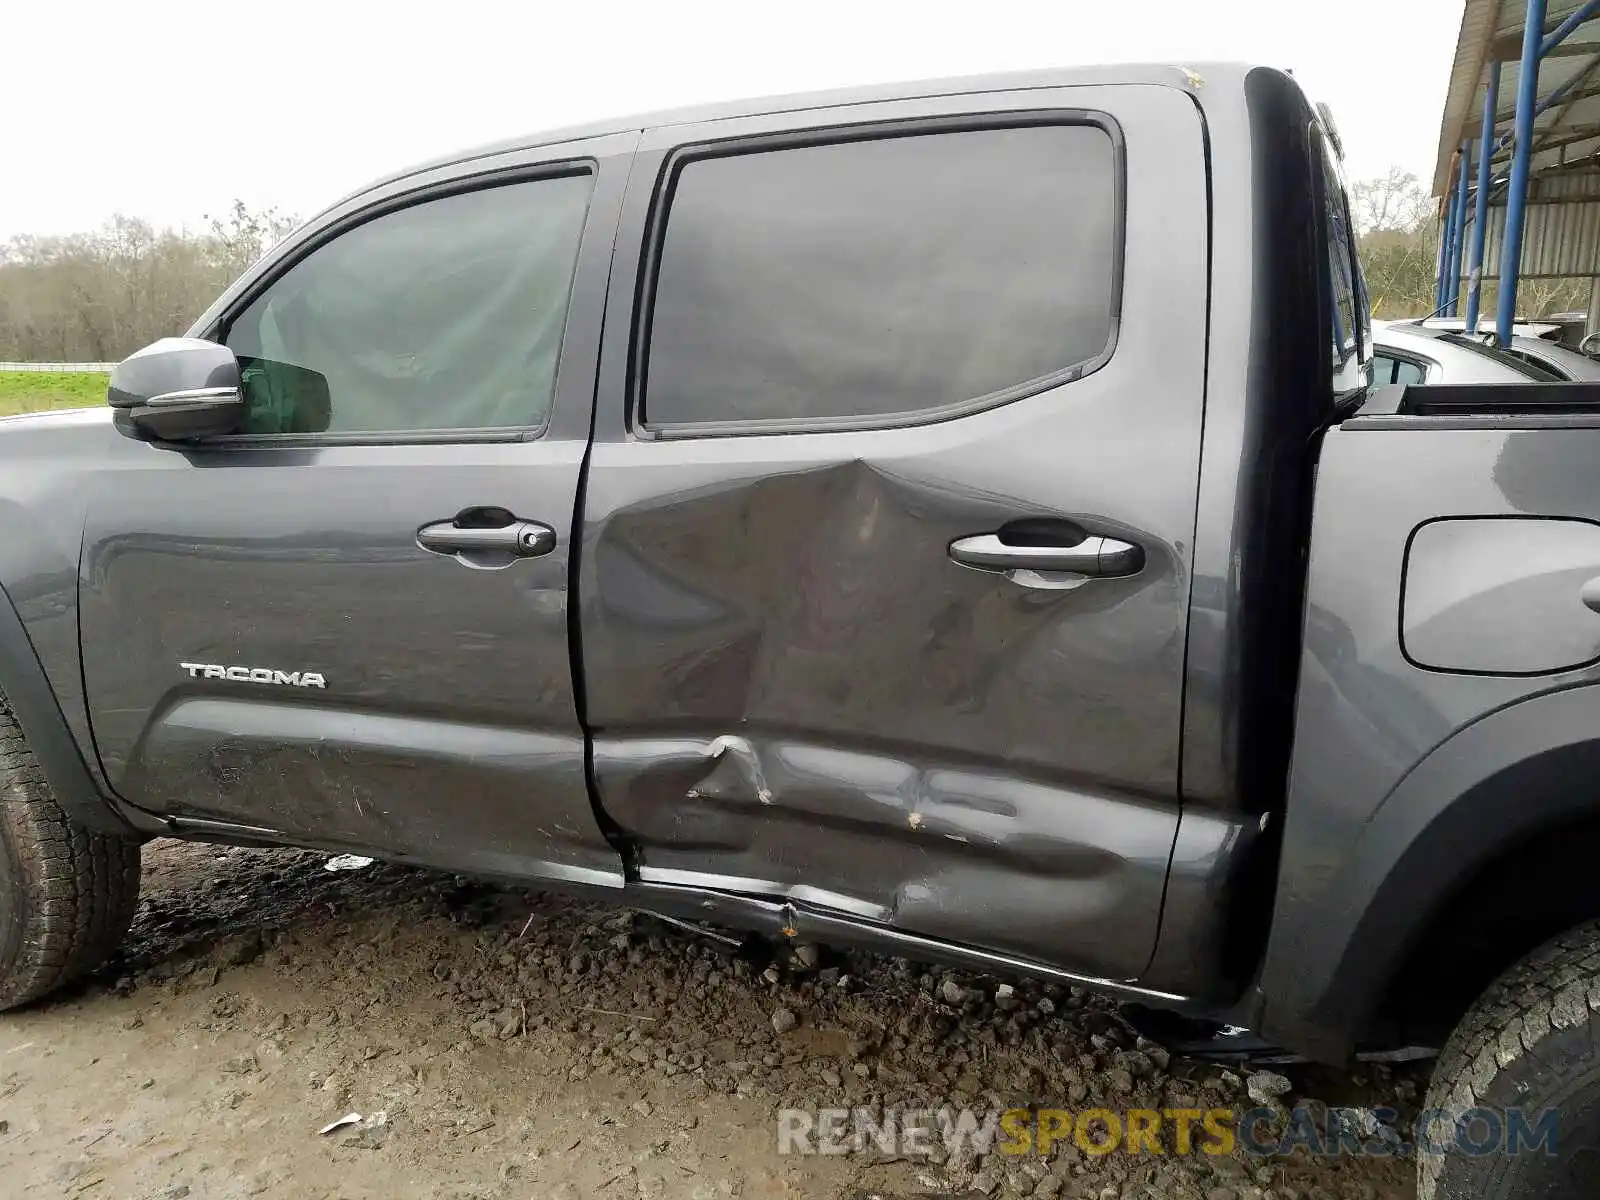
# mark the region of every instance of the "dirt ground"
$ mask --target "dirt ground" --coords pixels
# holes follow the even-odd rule
[[[731,949],[645,916],[388,865],[330,873],[325,855],[154,842],[145,849],[144,899],[122,958],[71,995],[0,1019],[0,1195],[11,1197],[606,1198],[818,1197],[1089,1197],[1095,1200],[1386,1200],[1413,1195],[1410,1164],[1390,1159],[1083,1153],[1067,1138],[1049,1156],[958,1153],[915,1160],[872,1147],[842,1157],[778,1153],[778,1109],[834,1106],[1134,1108],[1252,1106],[1244,1073],[1176,1059],[1134,1037],[1108,1006],[1064,989],[990,980],[884,958],[805,949],[773,959]],[[1373,1067],[1320,1076],[1292,1067],[1285,1097],[1415,1109],[1421,1074]],[[350,1112],[363,1120],[325,1135],[318,1130]]]

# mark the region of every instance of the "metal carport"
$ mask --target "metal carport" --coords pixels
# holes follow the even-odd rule
[[[1463,280],[1468,326],[1477,328],[1482,279],[1499,278],[1496,326],[1502,340],[1509,338],[1515,317],[1518,278],[1535,276],[1590,277],[1589,331],[1595,331],[1600,318],[1600,166],[1600,0],[1466,0],[1442,121],[1432,194],[1442,199],[1443,223],[1437,282],[1437,311],[1453,316],[1459,312]]]

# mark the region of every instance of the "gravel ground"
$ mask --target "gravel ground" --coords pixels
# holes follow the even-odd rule
[[[1410,1164],[1386,1158],[1262,1158],[1166,1153],[1087,1155],[1066,1139],[1049,1156],[959,1153],[913,1159],[872,1147],[844,1156],[779,1154],[779,1108],[1088,1108],[1254,1107],[1248,1093],[1290,1088],[1275,1104],[1310,1099],[1415,1111],[1422,1076],[1374,1067],[1343,1074],[1287,1068],[1281,1080],[1176,1059],[1134,1037],[1109,1005],[1066,989],[953,973],[887,958],[800,947],[774,958],[732,949],[641,915],[394,866],[329,873],[325,855],[153,842],[145,851],[144,900],[122,958],[72,995],[0,1020],[0,1193],[17,1196],[184,1197],[722,1198],[1091,1197],[1100,1200],[1378,1200],[1413,1196]],[[318,1130],[350,1112],[362,1119],[328,1134]]]

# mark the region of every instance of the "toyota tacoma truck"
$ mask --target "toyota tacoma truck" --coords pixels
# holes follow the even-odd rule
[[[267,253],[186,332],[134,354],[112,373],[108,408],[0,421],[0,1004],[29,1003],[102,962],[131,920],[145,838],[311,847],[583,892],[673,917],[1071,983],[1320,1061],[1406,1044],[1442,1047],[1429,1105],[1555,1108],[1563,1121],[1553,1154],[1422,1157],[1422,1196],[1589,1196],[1581,1171],[1600,1133],[1600,391],[1578,384],[1371,387],[1368,312],[1332,124],[1282,71],[1222,65],[1076,69],[807,96],[641,118],[506,142],[400,173],[336,203]]]

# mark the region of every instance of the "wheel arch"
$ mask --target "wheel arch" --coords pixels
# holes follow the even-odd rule
[[[61,808],[81,826],[97,832],[125,835],[135,832],[104,796],[85,761],[19,615],[4,588],[0,586],[0,701],[13,713]]]
[[[1463,728],[1435,748],[1399,783],[1372,816],[1330,880],[1282,880],[1260,980],[1259,1030],[1267,1037],[1320,1060],[1347,1059],[1433,931],[1470,921],[1484,884],[1537,860],[1538,847],[1559,844],[1567,834],[1600,848],[1600,686],[1550,691],[1499,710]],[[1519,924],[1518,914],[1502,914],[1504,967],[1555,934],[1535,919]],[[1600,917],[1600,873],[1595,869],[1593,889],[1582,888]],[[1578,884],[1568,876],[1558,876],[1563,885]]]

